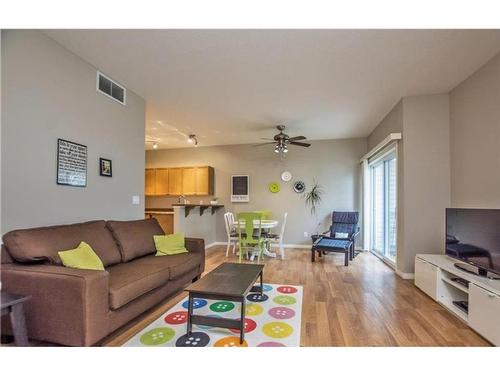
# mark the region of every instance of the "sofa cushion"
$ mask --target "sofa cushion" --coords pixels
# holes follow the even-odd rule
[[[104,266],[101,260],[90,246],[86,243],[82,241],[77,248],[58,252],[59,256],[61,259],[65,267],[80,269],[95,270],[99,270],[104,271]]]
[[[119,247],[123,263],[133,259],[157,252],[156,251],[153,235],[163,235],[165,234],[161,227],[158,223],[156,219],[145,219],[147,220],[124,221],[108,221],[107,225],[114,237]]]
[[[136,259],[130,262],[118,264],[107,269],[109,273],[109,298],[110,308],[114,310],[118,309],[133,300],[152,290],[162,286],[168,282],[181,276],[200,265],[201,255],[194,253],[186,253],[177,255],[158,257],[151,255]]]
[[[169,264],[170,274],[170,280],[174,280],[179,278],[193,269],[199,267],[203,261],[201,254],[197,253],[185,253],[173,255],[158,257],[156,258],[164,259],[168,260]]]
[[[83,241],[89,244],[102,261],[105,267],[121,262],[121,258],[119,250],[110,232],[106,227],[106,221],[91,221],[77,224],[43,227],[37,228],[16,230],[6,233],[3,237],[3,241],[9,253],[15,261],[27,263],[44,261],[48,261],[53,264],[61,265],[62,263],[58,253],[60,251],[77,247]]]

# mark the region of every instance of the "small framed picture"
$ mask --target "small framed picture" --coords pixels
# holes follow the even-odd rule
[[[99,157],[100,171],[100,175],[103,176],[108,177],[112,177],[112,162],[110,159],[100,158]]]

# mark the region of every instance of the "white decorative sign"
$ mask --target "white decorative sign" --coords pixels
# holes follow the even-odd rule
[[[87,146],[68,141],[62,139],[58,139],[57,168],[57,184],[82,187],[86,187],[87,167]]]

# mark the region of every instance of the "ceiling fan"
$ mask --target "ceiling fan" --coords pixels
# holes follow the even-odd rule
[[[294,145],[304,147],[310,147],[311,143],[298,142],[302,140],[306,140],[306,136],[299,136],[291,137],[282,131],[286,130],[284,125],[278,125],[277,128],[280,132],[274,136],[273,139],[267,138],[261,138],[261,139],[270,141],[272,142],[268,142],[256,145],[256,146],[260,146],[272,144],[275,144],[275,153],[288,153],[288,145]]]

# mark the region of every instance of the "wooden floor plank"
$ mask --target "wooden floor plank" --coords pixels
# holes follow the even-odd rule
[[[404,280],[399,277],[386,265],[370,253],[362,253],[351,262],[348,267],[343,267],[343,254],[330,254],[322,257],[314,263],[310,263],[310,251],[302,249],[287,249],[287,260],[265,258],[264,281],[270,283],[303,285],[304,293],[301,332],[301,346],[488,346],[490,344],[469,328],[463,322],[427,296],[414,286],[412,280]],[[106,339],[102,344],[108,346],[119,346],[160,316],[184,297],[186,293],[180,293],[177,297],[158,306],[139,317]],[[206,265],[206,273],[225,261],[238,261],[234,255],[225,258],[225,247],[215,247],[207,250]]]

